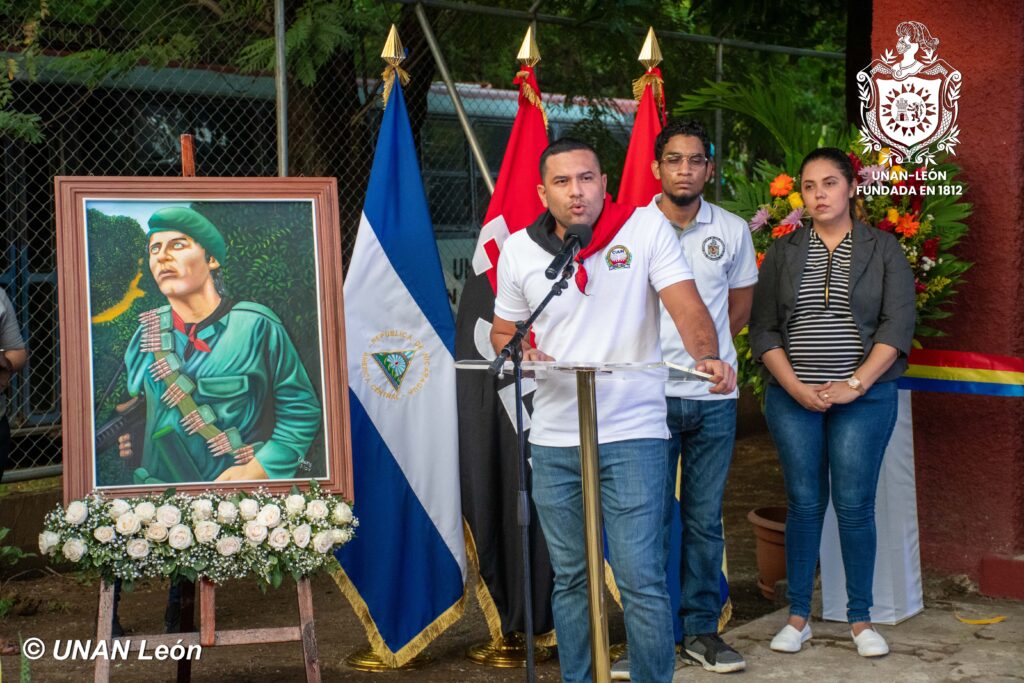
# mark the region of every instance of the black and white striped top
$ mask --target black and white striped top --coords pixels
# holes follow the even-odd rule
[[[863,345],[849,305],[849,278],[852,248],[852,238],[849,232],[831,253],[814,230],[810,229],[809,251],[794,311],[788,325],[789,345],[789,360],[798,378],[805,383],[819,383],[846,379],[852,376],[863,356]]]

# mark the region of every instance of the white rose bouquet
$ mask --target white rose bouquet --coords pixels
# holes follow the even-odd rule
[[[333,552],[353,538],[359,523],[347,501],[324,492],[314,480],[305,493],[294,486],[287,495],[275,495],[264,489],[245,492],[207,491],[194,496],[170,491],[157,495],[108,499],[97,493],[49,512],[39,539],[40,552],[58,562],[65,562],[110,581],[120,579],[128,585],[139,578],[206,579],[219,583],[235,578],[254,577],[261,585],[278,586],[287,574],[299,580],[333,565]]]

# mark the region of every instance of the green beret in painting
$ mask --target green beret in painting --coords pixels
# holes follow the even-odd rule
[[[220,263],[224,264],[226,253],[226,243],[220,231],[205,217],[191,208],[185,207],[167,207],[157,211],[150,217],[148,237],[157,232],[166,231],[177,231],[189,236],[199,244]]]

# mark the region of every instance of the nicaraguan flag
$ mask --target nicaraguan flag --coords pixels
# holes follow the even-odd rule
[[[357,537],[336,552],[342,570],[335,577],[365,626],[373,651],[390,666],[401,666],[463,614],[466,556],[460,501],[453,321],[401,85],[397,76],[383,116],[357,239],[344,286],[346,352],[350,398],[355,501],[360,521]]]

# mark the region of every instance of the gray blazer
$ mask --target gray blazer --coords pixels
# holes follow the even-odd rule
[[[915,291],[914,276],[900,245],[893,235],[854,220],[852,235],[853,240],[849,284],[850,307],[862,341],[865,359],[874,344],[880,342],[895,347],[900,352],[897,360],[877,381],[889,381],[899,377],[905,372],[916,322]],[[755,289],[751,319],[749,323],[749,341],[753,357],[758,360],[768,350],[781,347],[789,354],[788,324],[793,313],[809,249],[809,228],[800,228],[775,241],[766,253]]]

